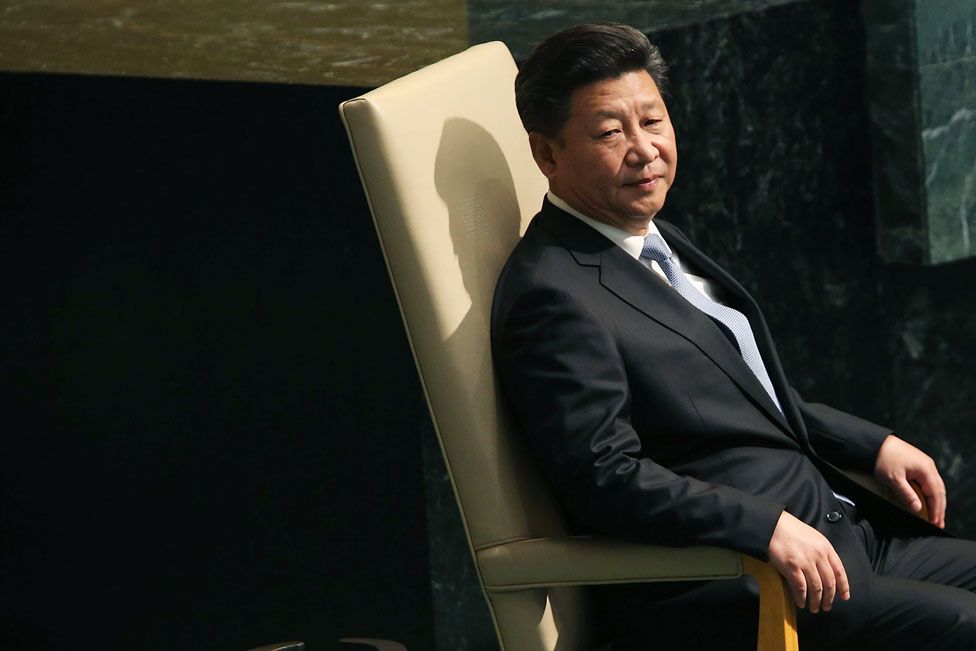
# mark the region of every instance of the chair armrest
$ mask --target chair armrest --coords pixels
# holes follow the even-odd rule
[[[743,573],[753,576],[758,584],[759,592],[759,606],[758,649],[762,651],[798,651],[798,641],[796,619],[796,606],[786,581],[770,563],[761,561],[742,554]]]
[[[486,591],[510,591],[535,587],[735,578],[742,574],[742,565],[739,552],[713,547],[678,548],[647,545],[596,537],[569,537],[520,540],[479,549],[476,553]]]
[[[730,550],[712,547],[677,548],[647,545],[595,537],[571,537],[521,540],[479,549],[476,553],[486,592],[504,592],[538,587],[690,580],[733,579],[745,573],[756,577],[760,592],[758,640],[763,651],[797,651],[796,617],[795,606],[783,579],[771,565]]]

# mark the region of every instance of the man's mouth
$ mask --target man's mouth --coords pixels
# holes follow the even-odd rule
[[[658,175],[642,177],[626,184],[625,185],[644,190],[649,190],[655,187],[662,177]]]

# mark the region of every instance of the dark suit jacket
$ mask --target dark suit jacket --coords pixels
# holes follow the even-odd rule
[[[501,383],[542,466],[572,516],[587,529],[663,545],[716,545],[767,559],[768,543],[783,508],[825,534],[844,561],[854,595],[869,568],[853,551],[857,534],[850,522],[828,522],[826,514],[842,511],[832,488],[897,520],[910,518],[843,477],[835,466],[871,472],[880,445],[891,430],[820,404],[807,403],[788,385],[764,318],[752,297],[727,273],[698,250],[672,224],[655,219],[660,232],[683,261],[720,285],[727,303],[747,315],[786,417],[780,413],[732,344],[711,319],[689,304],[660,278],[592,228],[546,201],[504,268],[496,288],[492,314],[492,347]]]

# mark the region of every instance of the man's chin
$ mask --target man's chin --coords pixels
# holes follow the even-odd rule
[[[633,220],[646,220],[653,219],[663,206],[663,202],[655,202],[650,204],[644,203],[633,205],[629,213]]]

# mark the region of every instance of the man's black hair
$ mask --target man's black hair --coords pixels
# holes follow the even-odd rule
[[[523,125],[527,132],[538,132],[550,138],[558,138],[570,114],[570,99],[576,89],[597,81],[616,78],[628,72],[646,70],[662,94],[666,93],[667,79],[667,66],[658,49],[639,31],[629,26],[615,23],[581,24],[556,33],[539,44],[521,67],[515,81],[516,105]]]

